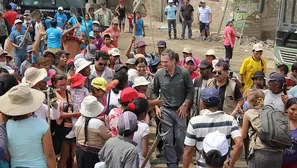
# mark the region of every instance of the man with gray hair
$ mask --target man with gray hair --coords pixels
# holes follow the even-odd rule
[[[191,79],[188,71],[180,67],[175,64],[175,54],[171,49],[166,49],[161,55],[161,61],[163,68],[157,71],[154,78],[153,87],[153,93],[156,98],[160,96],[164,103],[161,107],[161,110],[156,112],[157,117],[161,118],[171,123],[174,127],[169,127],[165,125],[162,125],[162,129],[164,132],[169,131],[164,140],[164,155],[166,162],[168,168],[178,168],[178,162],[182,160],[183,149],[184,145],[183,142],[185,138],[186,132],[186,118],[188,114],[193,98],[194,94],[194,90],[193,83]]]
[[[137,146],[137,143],[133,141],[133,136],[135,132],[136,132],[138,128],[137,123],[137,116],[132,112],[127,111],[120,115],[118,122],[118,127],[119,135],[108,140],[100,151],[99,154],[99,160],[106,163],[105,164],[109,167],[118,168],[124,167],[135,168],[139,167],[139,159],[136,146]]]

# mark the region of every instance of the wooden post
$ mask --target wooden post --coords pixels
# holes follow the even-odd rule
[[[220,23],[219,28],[217,32],[217,34],[220,34],[221,30],[225,15],[229,1],[230,0],[226,0],[226,1],[223,13]]]

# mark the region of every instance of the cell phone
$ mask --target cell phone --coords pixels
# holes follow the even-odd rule
[[[284,95],[287,95],[287,84],[285,82],[283,85],[283,91]]]

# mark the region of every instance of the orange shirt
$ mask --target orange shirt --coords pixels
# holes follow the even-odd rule
[[[112,42],[112,46],[113,44],[114,48],[118,48],[118,42],[120,35],[120,29],[116,28],[118,29],[114,29],[111,27],[107,29],[101,34],[105,34],[108,33],[112,35],[112,40],[113,38]]]

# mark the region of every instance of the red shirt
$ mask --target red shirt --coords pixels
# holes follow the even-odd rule
[[[198,74],[200,73],[198,73],[195,71],[194,70],[191,74],[191,78],[192,80],[201,75]]]
[[[288,90],[289,89],[295,86],[295,84],[294,80],[289,77],[286,77],[286,82]]]
[[[107,29],[101,34],[105,34],[108,33],[112,35],[112,40],[113,38],[112,43],[112,45],[116,48],[118,48],[118,43],[120,35],[120,29],[116,28],[118,29],[114,29],[111,27]]]
[[[16,16],[19,14],[15,11],[9,10],[11,11],[6,11],[8,12],[4,13],[3,17],[7,20],[9,26],[13,26],[14,24],[15,19],[16,21]]]
[[[108,53],[109,50],[113,48],[116,48],[112,45],[108,46],[107,45],[103,45],[101,49],[100,50]]]

